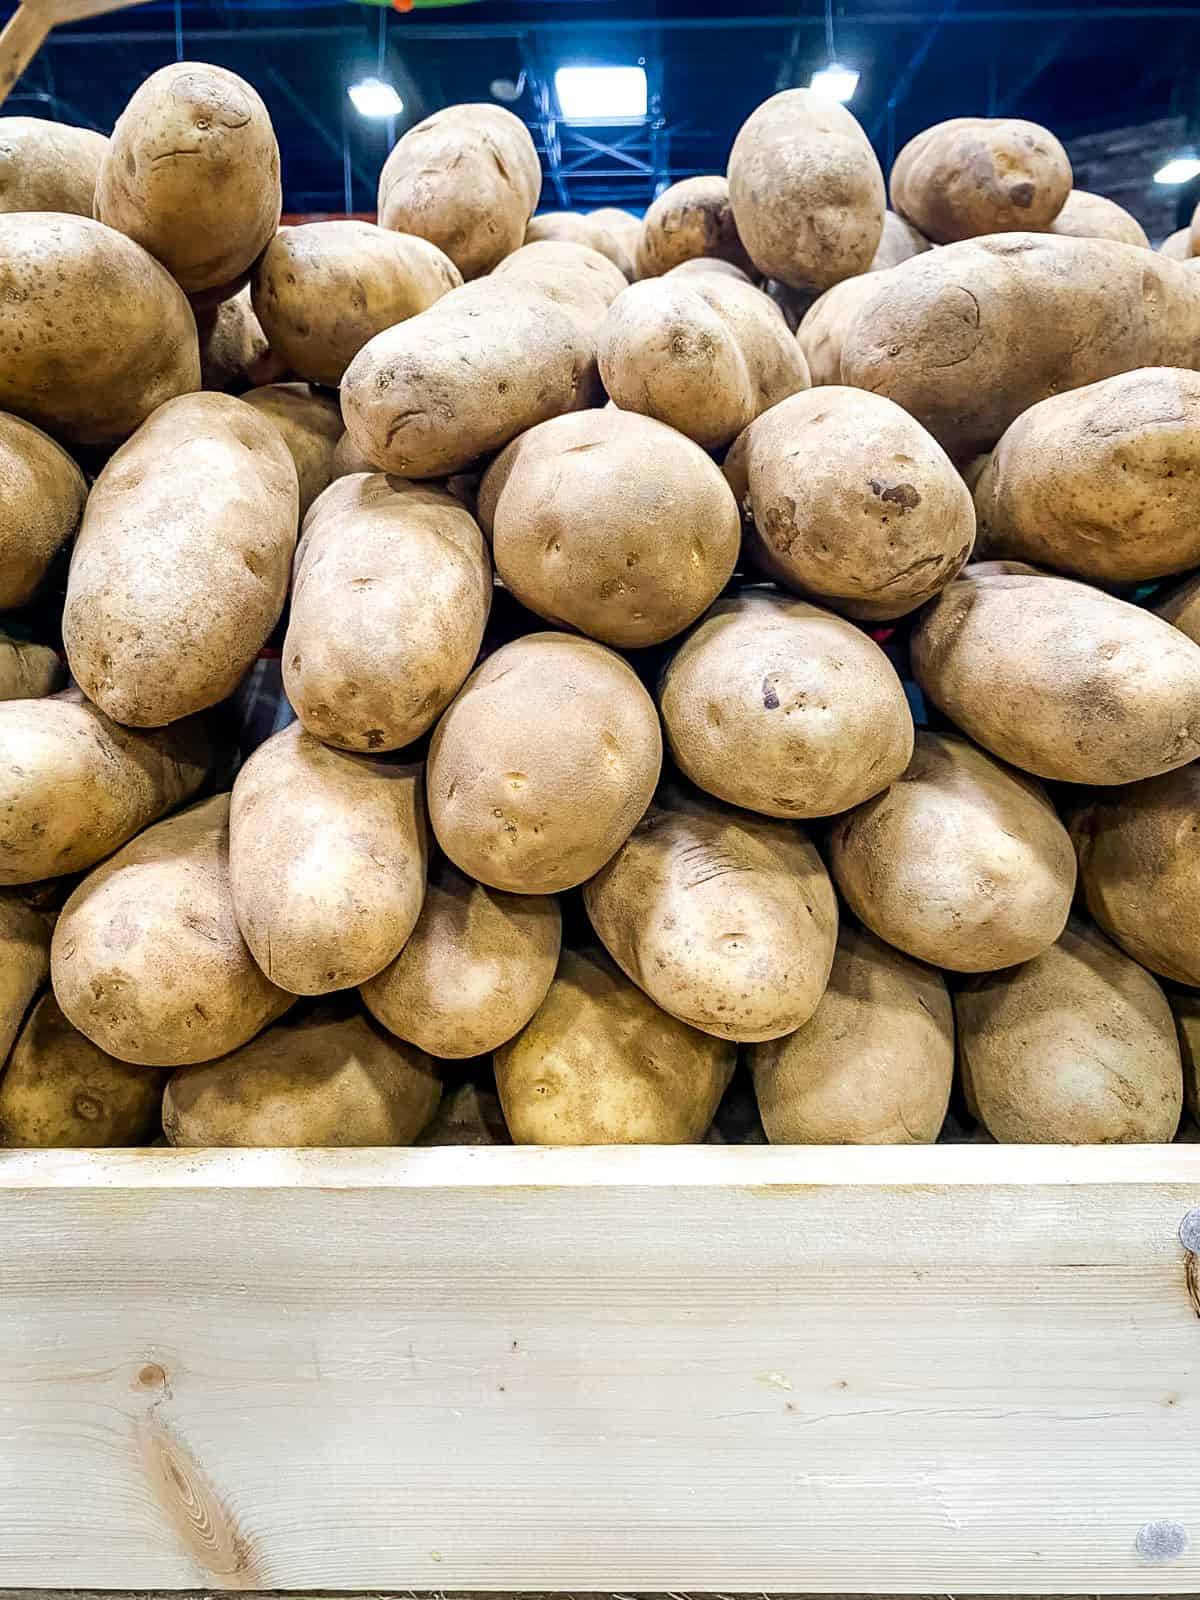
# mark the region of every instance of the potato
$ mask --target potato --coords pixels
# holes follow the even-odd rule
[[[624,648],[646,646],[674,636],[703,613],[731,577],[740,547],[740,521],[735,501],[719,470],[695,443],[651,418],[608,408],[551,419],[514,440],[487,471],[480,489],[480,516],[491,538],[498,574],[522,604],[552,622],[564,623],[606,643]]]
[[[1189,228],[1191,251],[1193,258],[1200,250],[1200,203],[1198,203],[1193,212]]]
[[[783,1144],[895,1144],[936,1142],[948,1109],[955,1058],[953,1011],[942,974],[901,954],[866,931],[844,926],[840,931],[828,985],[811,1019],[789,1036],[755,1045],[749,1053],[756,1096],[769,1141]]]
[[[1143,368],[1043,400],[1025,412],[1004,432],[974,492],[978,526],[989,553],[1055,568],[1102,584],[1136,582],[1187,570],[1200,564],[1200,374],[1182,369]]]
[[[98,1148],[147,1144],[159,1133],[163,1075],[153,1069],[126,1064],[105,1053],[71,1025],[62,1013],[52,993],[47,990],[34,1005],[5,1066],[0,1066],[0,1148]]]
[[[331,482],[345,476],[361,473],[370,473],[375,470],[368,461],[358,451],[347,433],[343,430],[334,449],[332,463]]]
[[[551,896],[505,894],[463,877],[450,863],[440,859],[431,872],[426,898],[414,931],[395,960],[360,988],[362,999],[373,1016],[392,1033],[440,1058],[459,1059],[490,1053],[521,1030],[544,1000],[558,962],[561,940],[561,917],[557,901]]]
[[[246,403],[271,420],[279,431],[292,458],[299,484],[299,515],[302,519],[333,477],[334,452],[343,435],[340,410],[336,400],[305,383],[277,382],[248,390],[241,397]]]
[[[636,254],[642,226],[642,218],[622,208],[612,207],[601,207],[585,213],[587,220],[601,225],[606,229],[626,258],[628,266],[622,266],[623,273],[632,280],[636,273]]]
[[[890,209],[884,212],[883,233],[869,270],[875,272],[886,270],[932,248],[930,240],[908,221]]]
[[[706,257],[726,260],[748,274],[755,269],[741,241],[731,208],[729,184],[724,176],[696,176],[672,184],[655,199],[645,213],[637,246],[636,265],[639,278],[656,277],[691,259]]]
[[[1144,366],[1200,367],[1200,276],[1179,262],[1113,241],[1024,233],[968,241],[920,255],[892,270],[878,289],[853,315],[842,344],[841,381],[889,397],[921,422],[957,460],[991,448],[1019,414],[1047,396]]]
[[[828,979],[837,933],[836,895],[814,846],[794,825],[748,815],[681,788],[667,786],[616,854],[585,886],[582,897],[594,930],[617,965],[664,1010],[704,1032],[740,1042],[776,1038],[801,1026],[813,1014]]]
[[[612,303],[628,286],[624,276],[614,264],[598,251],[576,243],[547,239],[525,245],[506,258],[495,271],[494,279],[510,288],[517,281],[540,290],[547,297],[572,314],[582,330],[595,339]],[[599,403],[598,378],[594,402]]]
[[[1182,1060],[1185,1104],[1194,1122],[1200,1118],[1200,997],[1194,993],[1173,991],[1167,997],[1174,1018]]]
[[[686,259],[668,270],[663,276],[674,278],[714,275],[754,287],[755,279],[751,271],[747,271],[726,260],[715,257],[703,256]],[[768,297],[783,313],[784,307],[768,293]]]
[[[39,699],[51,695],[62,687],[66,676],[65,669],[56,651],[47,646],[11,636],[0,630],[0,701]]]
[[[536,206],[541,190],[541,165],[525,123],[501,106],[465,103],[440,110],[408,130],[394,146],[383,167],[378,186],[378,219],[382,227],[425,238],[446,253],[467,280],[487,273],[523,243],[526,226]]]
[[[658,1008],[599,951],[565,951],[547,997],[524,1031],[495,1053],[496,1080],[505,1117],[515,1143],[547,1145],[650,1144],[697,1143],[704,1138],[735,1066],[736,1046],[692,1028]]]
[[[164,729],[140,730],[121,727],[81,697],[57,696],[52,699],[9,699],[0,705],[0,884],[24,884],[88,869],[195,794],[213,770],[214,752],[205,722],[191,718]]]
[[[893,208],[931,240],[943,244],[989,234],[1048,228],[1063,208],[1071,191],[1072,171],[1066,151],[1053,134],[1035,123],[1012,118],[963,117],[941,122],[924,130],[902,148],[891,169],[890,191]]]
[[[1153,614],[1077,582],[1034,573],[983,571],[958,578],[919,619],[911,637],[912,671],[925,694],[970,737],[1003,760],[1043,778],[1100,785],[1122,784],[1181,766],[1200,755],[1200,648]]]
[[[630,667],[617,654],[594,642],[555,632],[529,634],[499,648],[473,673],[436,728],[428,755],[427,786],[431,825],[443,851],[465,874],[491,887],[526,894],[554,894],[592,877],[624,842],[650,803],[661,769],[661,734],[655,706]]]
[[[0,1064],[7,1060],[31,1004],[49,975],[50,965],[51,919],[43,915],[15,893],[0,891]]]
[[[614,301],[597,339],[598,366],[607,392],[619,408],[655,417],[711,451],[723,447],[765,410],[809,385],[807,362],[779,310],[768,297],[752,286],[711,273],[685,280],[649,280],[631,286]]]
[[[913,753],[913,723],[905,692],[887,656],[865,633],[836,615],[789,596],[754,588],[717,602],[663,668],[659,686],[660,709],[671,754],[683,773],[702,789],[733,805],[778,818],[796,819],[832,815],[865,801],[902,775]]]
[[[0,411],[14,412],[70,446],[110,448],[128,437],[155,409],[173,397],[198,389],[200,382],[199,352],[194,317],[180,288],[151,256],[122,234],[86,218],[46,213],[0,214]]]
[[[509,1145],[511,1141],[497,1095],[470,1080],[447,1090],[433,1119],[416,1142],[423,1146],[472,1146]]]
[[[830,838],[830,867],[839,889],[854,913],[879,937],[916,958],[956,972],[990,971],[1033,958],[1052,944],[1065,926],[1075,886],[1076,867],[1070,839],[1041,787],[1023,775],[1003,767],[962,739],[918,730],[912,761],[903,777],[883,793],[835,819]]]
[[[73,459],[44,432],[16,416],[0,413],[0,610],[22,607],[35,597],[55,557],[76,533],[87,496],[87,483]]]
[[[224,1059],[173,1073],[163,1097],[163,1124],[171,1145],[234,1147],[391,1147],[411,1144],[433,1116],[441,1095],[441,1084],[430,1058],[384,1033],[362,1014],[343,1015],[326,1005],[303,1017],[277,1024]]]
[[[344,749],[377,752],[407,745],[429,729],[462,686],[477,657],[492,598],[491,566],[478,525],[460,503],[442,488],[366,474],[337,479],[311,510],[295,581],[283,655],[283,686],[301,721],[313,736]]]
[[[66,1017],[101,1049],[123,1061],[158,1066],[177,1066],[210,1060],[244,1044],[294,1003],[294,996],[272,984],[256,964],[237,927],[229,881],[228,847],[229,794],[219,794],[147,829],[91,873],[68,898],[55,928],[51,952],[51,974],[56,997]]]
[[[552,212],[539,215],[531,220],[525,230],[524,244],[546,241],[571,242],[595,250],[611,261],[628,281],[633,278],[635,269],[634,256],[621,236],[595,217],[573,212]]]
[[[286,373],[286,364],[269,346],[267,338],[253,310],[248,283],[233,297],[196,310],[202,385],[203,389],[237,393],[257,385],[269,385]]]
[[[1193,575],[1156,596],[1155,613],[1176,627],[1195,643],[1200,644],[1200,574]]]
[[[754,518],[748,548],[765,571],[790,588],[801,590],[856,618],[876,620],[903,616],[943,589],[967,560],[974,540],[975,518],[970,493],[942,448],[893,402],[843,386],[827,386],[790,397],[757,419],[739,437],[726,459],[725,473],[740,504],[748,504]]]
[[[1183,1087],[1179,1049],[1168,1003],[1154,980],[1081,919],[1073,919],[1058,941],[1037,958],[1010,971],[972,980],[954,995],[961,1062],[978,1113],[990,1133],[1001,1143],[1107,1144],[1171,1141],[1180,1120]]]
[[[160,68],[141,83],[117,121],[96,182],[95,215],[102,222],[135,239],[167,268],[188,295],[212,294],[222,300],[239,287],[278,227],[281,209],[280,154],[267,108],[252,86],[234,73],[213,64],[179,61]]]
[[[426,309],[464,281],[457,267],[438,247],[423,239],[349,217],[282,228],[268,245],[253,271],[252,284],[253,307],[271,344],[292,371],[312,383],[337,387],[350,361],[370,338]]]
[[[0,119],[0,213],[25,212],[50,212],[71,213],[91,218],[97,178],[109,142],[106,136],[93,130],[33,117],[7,116]]]
[[[859,308],[881,291],[881,279],[874,270],[842,281],[820,295],[803,315],[796,331],[796,338],[808,364],[812,386],[840,385],[842,346],[847,332]]]
[[[1180,229],[1168,236],[1158,248],[1160,253],[1170,258],[1180,260],[1187,260],[1192,258],[1192,251],[1191,228]]]
[[[735,224],[747,252],[758,271],[795,288],[819,291],[869,268],[882,238],[885,198],[884,180],[877,159],[858,121],[841,105],[805,89],[790,89],[772,96],[753,111],[736,136],[728,161],[729,192]]]
[[[1076,237],[1109,239],[1148,249],[1149,241],[1142,226],[1127,210],[1104,196],[1072,188],[1062,208],[1049,226],[1049,233]]]

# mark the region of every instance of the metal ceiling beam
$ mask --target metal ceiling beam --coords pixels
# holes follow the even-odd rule
[[[328,130],[309,105],[274,66],[265,66],[264,75],[280,92],[292,108],[329,148],[337,157],[340,164],[344,162],[347,147]],[[377,177],[372,177],[362,165],[351,157],[351,166],[355,176],[364,184],[369,194],[374,195],[377,184]]]
[[[572,207],[563,167],[561,143],[550,94],[549,84],[540,66],[535,40],[527,27],[519,30],[516,35],[519,41],[522,65],[537,114],[537,128],[541,135],[549,176],[561,209],[569,211]]]
[[[898,76],[882,110],[878,113],[868,133],[873,145],[877,140],[882,129],[887,125],[889,146],[888,159],[889,168],[894,155],[895,129],[895,111],[905,98],[931,50],[942,25],[956,16],[958,0],[947,0],[942,12],[938,15]]]
[[[1072,25],[1060,29],[1051,39],[1046,42],[1034,58],[1028,69],[1011,89],[1001,98],[996,112],[996,116],[1006,116],[1016,109],[1037,80],[1059,55],[1072,31]]]

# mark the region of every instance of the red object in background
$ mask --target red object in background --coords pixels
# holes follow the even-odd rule
[[[392,0],[393,9],[403,14],[410,12],[413,8],[414,0]]]
[[[327,213],[293,213],[283,214],[280,219],[280,226],[289,226],[321,221],[354,219],[375,223],[377,219],[377,213],[373,212],[350,213],[346,212],[331,212]]]

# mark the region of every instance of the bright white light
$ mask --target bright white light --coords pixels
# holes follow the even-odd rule
[[[1183,154],[1172,159],[1154,173],[1154,181],[1159,184],[1172,185],[1185,183],[1200,174],[1200,159],[1191,154]]]
[[[826,68],[814,72],[810,81],[809,90],[823,97],[845,104],[853,97],[858,84],[860,75],[857,70],[843,65],[837,62],[830,62]]]
[[[647,79],[643,66],[616,67],[561,67],[555,73],[555,88],[563,120],[571,122],[612,122],[645,117],[647,109]]]
[[[349,87],[348,94],[356,110],[365,117],[376,118],[395,116],[403,111],[403,101],[393,85],[376,77],[368,77]]]

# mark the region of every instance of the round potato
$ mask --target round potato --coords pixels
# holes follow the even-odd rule
[[[1048,231],[1055,234],[1077,237],[1110,239],[1147,249],[1151,246],[1142,225],[1126,210],[1107,197],[1072,188],[1062,208],[1049,226]]]
[[[72,673],[85,694],[114,720],[136,727],[158,727],[219,702],[231,693],[265,643],[284,607],[299,516],[296,468],[278,429],[243,400],[208,392],[180,398],[161,407],[110,460],[92,487],[72,558],[63,617],[63,640]]]
[[[0,701],[42,699],[63,687],[66,675],[64,666],[56,651],[47,646],[17,638],[0,631]]]
[[[714,275],[755,287],[756,277],[726,260],[705,256],[688,259],[669,269],[663,276],[676,278]],[[774,297],[768,295],[781,311],[784,309]]]
[[[442,488],[367,474],[336,479],[311,510],[297,567],[283,657],[283,686],[303,725],[319,739],[344,749],[375,752],[401,748],[426,732],[458,692],[477,658],[492,599],[491,566],[478,524],[459,502]]]
[[[756,1098],[769,1141],[782,1144],[895,1144],[936,1142],[948,1109],[955,1060],[954,1023],[950,998],[941,974],[899,953],[863,929],[841,928],[827,988],[809,1021],[789,1036],[756,1045],[749,1054]]]
[[[362,1014],[344,1016],[326,1005],[303,1017],[281,1022],[221,1060],[174,1073],[163,1096],[163,1125],[170,1143],[177,1147],[305,1148],[388,1147],[410,1145],[435,1114],[441,1095],[441,1082],[430,1058],[384,1033]]]
[[[491,539],[498,573],[522,604],[552,622],[563,623],[611,645],[629,649],[660,642],[680,632],[705,610],[731,577],[741,544],[737,505],[718,468],[693,441],[648,417],[607,407],[549,420],[512,442],[487,471],[480,489],[480,516]]]
[[[18,417],[0,413],[0,609],[15,609],[33,600],[57,554],[76,533],[87,496],[87,483],[73,459],[44,432]]]
[[[1032,959],[1055,941],[1067,921],[1075,886],[1076,864],[1069,836],[1039,785],[995,762],[962,739],[919,730],[911,763],[903,777],[881,794],[835,820],[830,838],[830,867],[837,885],[852,910],[872,932],[910,955],[954,972],[989,971]]]
[[[943,449],[892,401],[842,386],[827,386],[792,396],[757,419],[739,437],[725,462],[725,473],[740,503],[748,503],[754,519],[749,548],[764,570],[790,588],[806,592],[850,616],[868,620],[892,619],[910,612],[944,588],[968,559],[976,531],[971,495]]]
[[[752,262],[761,273],[798,289],[821,291],[843,279],[868,270],[881,241],[885,206],[884,180],[876,156],[858,121],[842,105],[805,89],[790,89],[772,96],[753,111],[736,136],[728,161],[729,192],[736,229]]]
[[[515,1143],[566,1146],[697,1143],[704,1138],[735,1066],[736,1046],[694,1029],[660,1009],[600,951],[564,951],[546,999],[526,1028],[495,1054],[496,1081],[505,1117]]]
[[[837,933],[836,897],[818,853],[803,833],[792,825],[751,816],[682,789],[666,788],[615,855],[584,888],[582,897],[594,930],[618,966],[664,1010],[706,1033],[740,1042],[776,1038],[801,1026],[813,1014],[828,979]]]
[[[1183,1087],[1179,1048],[1168,1003],[1154,980],[1081,919],[1073,919],[1058,941],[1035,959],[1010,971],[972,980],[956,992],[954,1003],[962,1068],[975,1107],[986,1128],[1000,1143],[1109,1144],[1171,1141],[1180,1121]]]
[[[0,214],[0,411],[10,411],[38,425],[66,445],[110,448],[128,437],[159,405],[200,387],[199,351],[194,316],[180,288],[152,257],[126,236],[91,219],[54,213]]]
[[[1071,580],[1034,573],[984,570],[957,578],[920,618],[911,637],[912,672],[926,695],[971,738],[1005,761],[1043,778],[1098,785],[1123,784],[1186,764],[1200,755],[1200,646],[1149,612]]]
[[[1032,122],[1009,118],[961,117],[942,122],[924,130],[901,149],[891,170],[890,191],[894,209],[933,241],[944,244],[981,235],[1048,228],[1062,210],[1072,189],[1071,163],[1064,148],[1051,132]]]
[[[104,134],[88,129],[33,117],[6,116],[0,119],[0,213],[25,212],[51,212],[70,213],[91,218],[97,178],[109,141]]]
[[[333,468],[334,452],[343,435],[340,410],[336,400],[305,383],[277,382],[248,390],[240,398],[272,421],[280,433],[296,467],[299,489],[299,517],[303,518],[335,474]]]
[[[612,262],[627,280],[632,280],[635,270],[634,258],[621,231],[615,231],[595,216],[572,212],[542,213],[530,221],[525,231],[524,244],[546,241],[571,242],[595,250]]]
[[[7,1060],[31,1004],[50,973],[51,920],[14,893],[0,891],[0,1064]]]
[[[624,276],[614,264],[598,251],[583,245],[563,240],[543,239],[525,245],[506,258],[494,272],[496,281],[510,287],[517,282],[533,287],[573,316],[583,331],[595,339],[612,303],[629,286]]]
[[[714,258],[727,261],[749,275],[755,270],[737,231],[730,200],[729,183],[724,176],[697,176],[672,184],[655,199],[645,213],[637,246],[636,265],[639,278],[657,277],[686,262],[697,258]]]
[[[612,401],[625,412],[639,412],[662,421],[710,451],[723,447],[765,410],[810,385],[806,360],[777,306],[757,288],[717,274],[707,273],[687,279],[649,280],[631,286],[614,301],[597,338],[599,374]]]
[[[803,315],[796,330],[796,338],[808,364],[812,386],[841,385],[841,353],[846,333],[859,308],[881,292],[881,278],[872,271],[842,281],[820,295]]]
[[[522,1029],[543,1001],[557,966],[561,942],[561,917],[557,901],[551,896],[505,894],[466,878],[449,863],[441,859],[433,869],[417,926],[396,959],[359,991],[368,1009],[387,1030],[442,1059],[463,1059],[492,1052]]]
[[[229,794],[219,794],[147,829],[86,877],[65,903],[54,930],[50,971],[57,1000],[67,1018],[99,1047],[124,1062],[173,1067],[210,1060],[242,1045],[294,1003],[294,996],[271,983],[255,962],[238,929],[229,881],[228,850]]]
[[[234,296],[196,310],[196,317],[199,340],[202,388],[222,392],[240,392],[256,385],[269,385],[286,373],[286,364],[270,349],[267,338],[253,310],[248,283]]]
[[[0,1148],[100,1148],[149,1144],[159,1133],[164,1075],[153,1069],[121,1062],[96,1046],[66,1020],[51,992],[46,992],[34,1005],[5,1066],[0,1066]]]
[[[1172,259],[1181,260],[1187,260],[1192,258],[1192,250],[1191,229],[1190,227],[1177,230],[1167,237],[1159,247],[1159,253]]]
[[[334,449],[332,462],[331,481],[347,476],[362,473],[370,473],[375,470],[356,448],[348,433],[342,432]]]
[[[351,218],[285,227],[275,235],[255,267],[252,279],[253,307],[271,345],[290,370],[309,382],[337,387],[350,361],[370,338],[424,310],[464,281],[455,264],[435,245],[424,239]]]
[[[431,825],[443,852],[467,875],[491,887],[527,894],[553,894],[589,879],[619,849],[649,805],[659,778],[662,755],[661,731],[653,702],[629,666],[619,656],[597,643],[558,632],[528,634],[500,648],[475,670],[435,730],[429,753],[427,785]]]
[[[749,590],[716,603],[663,668],[658,698],[668,744],[677,766],[700,788],[733,805],[774,817],[796,819],[832,815],[863,802],[897,779],[908,765],[913,749],[913,721],[903,686],[885,654],[867,635],[842,618],[800,600],[765,590]]]
[[[188,295],[212,294],[218,300],[237,290],[276,231],[281,213],[280,155],[267,107],[252,86],[234,73],[213,64],[179,61],[160,68],[142,82],[117,120],[96,185],[95,214],[99,220],[134,239],[164,265]]]
[[[459,104],[440,110],[408,130],[392,149],[382,169],[378,189],[378,213],[380,226],[424,238],[440,248],[468,280],[487,273],[521,245],[541,190],[541,164],[525,123],[502,107],[485,104]]]
[[[882,236],[869,270],[873,272],[886,270],[932,248],[930,240],[908,221],[890,209],[884,215]]]

